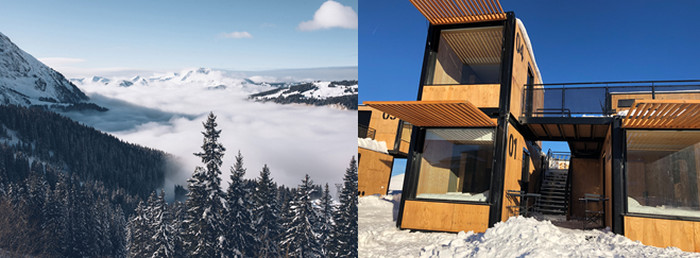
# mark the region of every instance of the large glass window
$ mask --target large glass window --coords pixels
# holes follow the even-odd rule
[[[429,58],[429,68],[425,83],[427,85],[431,85],[452,84],[456,85],[471,84],[498,84],[500,80],[500,70],[503,26],[494,26],[492,27],[486,27],[462,29],[442,30],[441,32],[437,51],[431,51]]]
[[[427,129],[420,166],[419,177],[416,195],[417,199],[432,199],[455,200],[485,202],[489,194],[493,157],[493,147],[494,129],[490,128],[484,129],[478,128],[464,128],[460,129]]]
[[[627,130],[627,155],[626,159],[628,206],[628,212],[633,213],[690,217],[700,217],[700,194],[699,190],[700,180],[697,173],[700,169],[700,131],[650,130]]]

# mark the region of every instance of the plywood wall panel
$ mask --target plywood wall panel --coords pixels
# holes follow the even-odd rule
[[[521,188],[518,180],[521,180],[522,176],[523,152],[523,148],[525,145],[524,137],[510,124],[508,126],[508,141],[506,147],[505,174],[503,185],[503,199],[501,217],[501,221],[506,221],[511,216],[520,215],[513,212],[506,207],[516,205],[516,199],[519,203],[519,198],[512,199],[507,197],[507,190],[514,190],[519,191]]]
[[[499,104],[500,85],[496,84],[478,84],[474,85],[445,85],[423,86],[422,100],[426,101],[429,100],[465,100],[470,102],[475,106],[481,108],[497,108]]]
[[[634,241],[639,241],[646,245],[649,245],[664,248],[671,246],[676,247],[684,251],[695,252],[700,251],[700,222],[691,221],[673,220],[650,218],[646,218],[630,216],[624,216],[624,222],[625,236]]]
[[[481,205],[450,203],[420,201],[406,200],[404,206],[401,228],[408,229],[455,232],[464,231],[484,232],[488,227],[489,205]]]
[[[383,195],[387,194],[388,187],[392,169],[393,159],[391,155],[373,151],[362,148],[358,148],[358,153],[360,156],[360,160],[358,166],[358,192],[362,195],[368,195],[379,194]]]
[[[570,163],[572,180],[571,191],[571,202],[570,217],[581,218],[585,217],[586,204],[578,199],[583,198],[587,193],[603,195],[603,177],[599,159],[594,159],[572,158]],[[589,203],[589,209],[604,209],[603,203]],[[595,205],[601,205],[599,207]]]

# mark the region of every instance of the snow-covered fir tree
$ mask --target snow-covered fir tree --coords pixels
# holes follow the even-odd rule
[[[218,140],[221,131],[216,129],[216,116],[210,112],[206,122],[203,123],[205,130],[202,148],[203,152],[194,154],[200,158],[205,167],[197,167],[192,177],[188,182],[189,193],[187,203],[188,215],[186,237],[185,243],[190,255],[197,257],[221,257],[223,248],[223,240],[224,240],[222,224],[223,203],[221,201],[223,195],[220,186],[220,168],[225,149]]]
[[[141,201],[136,208],[133,215],[128,224],[128,230],[127,251],[129,257],[149,257],[154,252],[151,248],[151,236],[153,236],[152,225],[148,213],[150,210],[147,203]]]
[[[153,250],[155,250],[150,257],[175,257],[173,229],[171,223],[172,222],[169,209],[164,198],[165,194],[162,189],[161,192],[151,209],[153,220],[151,226],[153,230],[154,234],[150,239],[153,244]]]
[[[42,240],[46,250],[55,254],[64,254],[66,242],[68,218],[67,217],[67,209],[64,197],[67,195],[67,189],[65,183],[65,176],[60,173],[60,177],[56,183],[53,191],[48,191],[46,194],[46,200],[44,204],[43,214],[44,218],[43,223],[41,226],[43,232],[53,232],[50,234],[42,234]]]
[[[340,204],[334,214],[335,224],[332,241],[330,249],[330,256],[337,257],[358,257],[357,249],[358,241],[357,236],[358,232],[357,221],[357,204],[358,200],[357,193],[357,165],[354,155],[344,176],[344,183],[339,198]]]
[[[283,254],[284,256],[297,257],[322,257],[322,245],[320,241],[319,236],[314,230],[314,225],[319,222],[316,211],[312,202],[311,197],[314,191],[313,183],[307,174],[297,189],[295,196],[291,202],[289,207],[293,216],[292,220],[282,226],[286,229],[281,245],[287,252]]]
[[[243,158],[239,150],[237,157],[235,157],[236,161],[231,169],[230,184],[226,193],[226,212],[224,216],[225,242],[225,254],[230,257],[250,257],[255,255],[256,239],[256,232],[253,223],[254,222],[251,211],[252,203],[248,196],[250,195],[249,190],[246,186],[243,177],[245,174],[246,170],[243,166]]]
[[[322,196],[320,200],[319,214],[318,231],[322,246],[322,254],[327,257],[329,254],[329,248],[333,237],[332,232],[334,226],[333,213],[333,204],[332,198],[330,194],[328,182],[327,184],[326,182],[323,192]]]
[[[269,167],[265,164],[256,183],[256,190],[253,196],[255,207],[253,213],[256,220],[255,226],[257,230],[257,234],[258,240],[256,241],[257,245],[255,249],[257,253],[256,257],[274,257],[279,256],[279,248],[278,244],[280,231],[280,227],[279,222],[280,218],[280,214],[277,201],[276,184],[271,180]]]

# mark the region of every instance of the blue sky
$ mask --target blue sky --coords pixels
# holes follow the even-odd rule
[[[291,1],[282,0],[270,1],[92,1],[85,0],[69,1],[9,1],[1,0],[2,14],[0,18],[0,32],[6,35],[24,50],[41,60],[49,60],[50,65],[93,71],[116,69],[159,70],[174,70],[191,67],[206,67],[239,70],[257,70],[343,66],[356,66],[358,53],[357,20],[358,0],[338,0],[330,4],[323,0]],[[315,22],[311,22],[322,5],[327,6]]]
[[[700,1],[556,1],[529,1],[501,0],[504,11],[514,11],[515,15],[522,20],[529,34],[538,65],[545,83],[607,81],[700,79],[700,21],[697,17],[697,12],[700,8]],[[363,3],[359,15],[359,76],[362,83],[359,98],[360,102],[372,100],[416,100],[428,25],[427,21],[408,0],[391,0]],[[565,144],[551,145],[553,149],[568,149]]]

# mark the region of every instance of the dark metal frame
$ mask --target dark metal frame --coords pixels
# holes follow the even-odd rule
[[[489,197],[491,205],[489,215],[489,221],[488,226],[491,227],[501,221],[502,209],[502,205],[504,197],[503,192],[504,185],[506,152],[508,141],[508,125],[510,122],[510,113],[511,91],[515,34],[516,26],[517,26],[514,13],[508,11],[504,28],[502,49],[501,74],[501,84],[499,106],[499,114],[496,132],[495,146],[494,150],[493,171],[491,179],[490,195]]]
[[[626,211],[626,185],[625,160],[624,153],[626,148],[625,143],[626,142],[624,130],[622,128],[622,119],[616,116],[612,122],[611,133],[611,148],[612,162],[611,181],[612,190],[611,197],[612,205],[611,209],[612,213],[611,228],[614,233],[624,235],[624,220],[623,215]]]
[[[431,51],[436,50],[438,46],[440,31],[445,29],[466,28],[490,26],[503,26],[503,37],[500,74],[500,96],[498,112],[498,120],[494,142],[494,156],[490,186],[490,195],[486,204],[481,202],[458,201],[450,200],[435,200],[435,202],[473,204],[490,206],[488,227],[491,227],[501,220],[503,197],[503,182],[505,175],[506,146],[508,142],[508,126],[511,122],[510,110],[515,31],[517,26],[514,13],[508,11],[506,20],[464,24],[429,26],[417,100],[422,100],[422,93],[429,67]],[[415,200],[415,193],[420,159],[422,155],[421,151],[426,129],[414,126],[409,149],[404,186],[397,221],[397,227],[401,228],[405,200]],[[520,126],[517,121],[513,121],[514,126]],[[421,199],[419,200],[433,201],[429,199]]]

